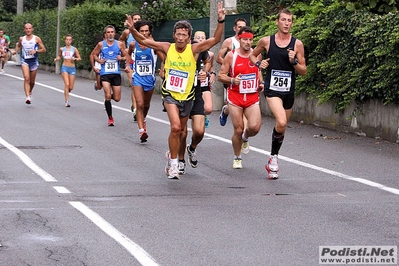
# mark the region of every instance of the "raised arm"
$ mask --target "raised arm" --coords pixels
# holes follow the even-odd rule
[[[166,42],[157,42],[155,41],[151,38],[146,38],[135,29],[134,24],[132,18],[128,15],[126,13],[126,19],[127,17],[126,24],[130,32],[138,43],[142,45],[146,46],[155,50],[160,50],[166,54],[170,46],[170,43]]]
[[[214,36],[200,43],[194,43],[192,47],[193,53],[199,53],[208,50],[215,45],[221,41],[223,35],[225,20],[226,11],[224,7],[223,6],[223,1],[219,2],[218,3],[218,24],[215,31]]]

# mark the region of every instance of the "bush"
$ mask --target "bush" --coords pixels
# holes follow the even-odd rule
[[[191,19],[195,18],[208,17],[209,15],[209,10],[210,2],[203,0],[194,1],[176,0],[154,0],[149,2],[145,1],[141,7],[140,12],[143,17],[144,18],[151,21],[155,24],[158,25],[162,22],[170,20]]]
[[[395,23],[399,20],[399,14],[395,12],[383,15],[379,15],[365,9],[356,11],[348,9],[346,4],[335,2],[326,7],[322,1],[317,0],[308,5],[300,3],[288,8],[294,13],[294,24],[291,33],[304,43],[308,70],[306,76],[298,76],[296,92],[306,91],[313,97],[318,99],[320,104],[330,101],[335,103],[337,112],[342,111],[355,101],[359,110],[361,103],[369,99],[377,99],[386,104],[390,103],[399,104],[399,80],[398,69],[399,55],[396,51],[399,47],[399,30]],[[277,30],[275,24],[275,16],[265,17],[261,25],[255,28],[257,34],[256,41],[262,36],[274,34]]]
[[[90,53],[95,46],[102,38],[103,30],[106,25],[112,25],[116,27],[116,32],[120,34],[123,30],[123,24],[126,12],[137,10],[136,7],[127,5],[111,7],[100,3],[92,3],[88,2],[69,9],[63,10],[60,17],[60,47],[64,46],[64,38],[66,34],[72,34],[74,40],[73,45],[79,49],[82,60],[76,64],[77,68],[84,69],[91,69],[89,58]],[[58,9],[52,9],[48,10],[42,10],[31,12],[26,12],[21,15],[14,17],[13,22],[6,25],[14,47],[19,37],[24,35],[23,27],[26,22],[32,23],[34,27],[34,34],[40,36],[47,50],[45,54],[39,55],[40,63],[48,65],[54,65],[53,59],[57,56],[56,45],[56,37]]]

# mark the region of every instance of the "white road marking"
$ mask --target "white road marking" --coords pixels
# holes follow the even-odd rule
[[[158,263],[142,248],[131,240],[125,235],[120,232],[96,213],[80,202],[69,202],[73,207],[77,209],[113,239],[119,243],[126,249],[143,265],[158,265]],[[331,175],[377,188],[394,194],[399,195],[399,189],[388,187],[378,183],[365,179],[351,176],[307,163],[279,155],[279,159]],[[0,144],[2,145],[15,154],[24,163],[44,180],[48,182],[57,182],[57,180],[33,162],[28,156],[0,137]],[[231,140],[216,135],[205,133],[207,137],[231,144]],[[96,103],[103,105],[103,102],[102,102],[71,93],[70,96]],[[36,82],[36,85],[44,87],[63,93],[64,91],[51,86]],[[261,154],[270,155],[270,152],[260,149],[251,146],[250,149]],[[155,117],[147,116],[147,118],[165,124],[170,124],[169,122]],[[53,186],[60,193],[69,193],[59,191],[70,191],[63,187]],[[128,112],[132,110],[113,105],[113,108]],[[8,74],[4,74],[6,75],[20,80],[24,80],[22,78]]]
[[[314,165],[294,159],[280,155],[279,154],[279,159],[304,167],[312,169],[321,172],[344,179],[356,182],[383,190],[394,194],[399,195],[399,189],[394,188],[390,187],[362,178],[355,177]],[[231,144],[231,140],[215,135],[207,133],[205,133],[204,136],[218,140],[227,143]],[[98,101],[71,93],[70,95],[74,97],[89,101],[103,105],[103,102]],[[161,123],[169,125],[169,121],[150,116],[147,116],[147,118]],[[51,86],[36,82],[36,84],[59,92],[64,94],[64,91]],[[270,155],[270,152],[260,149],[251,146],[250,149],[261,154]],[[131,112],[131,110],[126,108],[118,107],[120,106],[113,105],[113,108],[128,112]],[[9,76],[20,80],[24,80],[21,78],[13,75],[7,74]],[[193,129],[189,128],[187,129],[190,131]]]
[[[143,265],[158,265],[154,259],[144,250],[138,245],[117,230],[110,224],[103,219],[103,218],[83,204],[79,202],[70,202],[71,205],[82,213],[112,238],[122,245],[126,249]],[[57,180],[37,165],[25,154],[12,145],[10,144],[0,137],[0,144],[2,145],[15,154],[20,158],[20,160],[36,173],[44,180],[48,182],[57,182]],[[53,188],[59,193],[72,193],[64,187],[60,186],[54,186]]]
[[[41,168],[36,164],[24,153],[12,145],[7,142],[2,138],[0,136],[0,144],[2,145],[12,152],[26,165],[43,179],[44,181],[49,182],[57,182],[57,180],[44,170]]]
[[[67,194],[71,193],[68,189],[62,186],[53,186],[53,187],[58,193],[63,194]]]
[[[141,265],[148,266],[155,265],[153,266],[159,265],[147,252],[138,245],[132,241],[125,235],[120,232],[114,227],[100,216],[82,203],[80,202],[69,202],[72,206],[78,210],[83,214],[97,226],[108,235],[121,245],[127,250],[138,260]]]

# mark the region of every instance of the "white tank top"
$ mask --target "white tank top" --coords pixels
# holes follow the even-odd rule
[[[30,59],[37,58],[37,54],[30,54],[30,51],[33,50],[37,50],[38,46],[36,41],[36,37],[34,34],[33,37],[29,40],[27,40],[26,36],[23,36],[21,44],[22,46],[22,57],[25,59]]]

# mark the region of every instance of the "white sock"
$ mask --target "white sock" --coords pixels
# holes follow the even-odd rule
[[[245,142],[249,141],[247,140],[249,139],[245,137],[245,129],[244,132],[242,134],[242,140]]]

